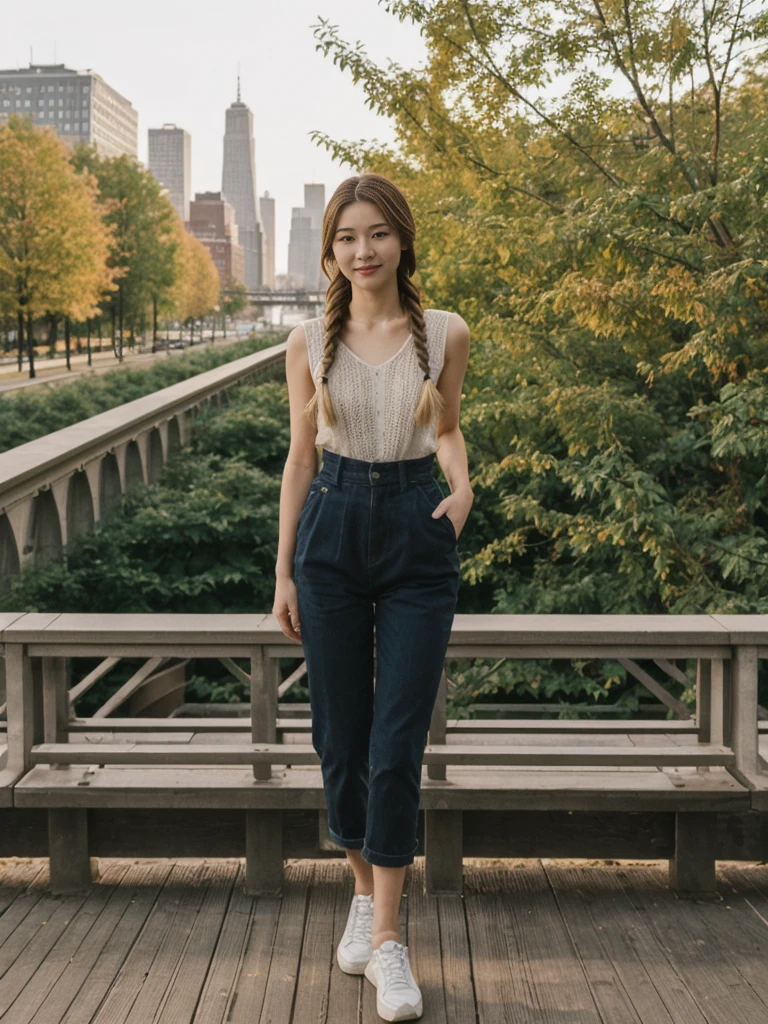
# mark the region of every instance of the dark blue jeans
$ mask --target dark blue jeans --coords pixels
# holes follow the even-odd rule
[[[390,868],[413,863],[416,847],[423,756],[455,612],[460,576],[456,531],[447,515],[434,520],[430,513],[444,496],[433,472],[435,456],[391,462],[368,462],[324,451],[322,471],[313,479],[298,521],[293,570],[312,712],[312,743],[321,760],[330,838],[343,848],[360,849],[366,862]]]

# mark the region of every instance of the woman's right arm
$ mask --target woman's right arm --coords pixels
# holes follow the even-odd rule
[[[290,446],[283,473],[280,498],[278,547],[275,570],[276,580],[275,598],[272,611],[285,635],[291,639],[301,641],[296,591],[293,579],[293,563],[298,519],[311,483],[317,472],[316,430],[304,413],[304,408],[314,395],[315,387],[311,375],[304,327],[299,323],[289,334],[286,344],[286,377],[288,386],[290,413]]]

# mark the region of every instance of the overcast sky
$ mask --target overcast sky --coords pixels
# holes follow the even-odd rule
[[[238,61],[240,65],[242,99],[253,110],[258,196],[267,191],[276,199],[276,272],[286,272],[291,207],[302,206],[304,182],[325,183],[327,200],[340,181],[354,171],[333,161],[327,151],[309,139],[310,131],[319,130],[338,140],[376,139],[391,144],[394,140],[391,123],[365,107],[362,85],[352,85],[351,76],[314,48],[318,44],[310,26],[325,18],[338,27],[341,38],[351,43],[361,40],[369,56],[384,68],[388,57],[409,68],[421,64],[426,53],[416,25],[399,21],[372,0],[281,0],[268,4],[262,0],[222,0],[208,4],[184,4],[167,0],[132,0],[131,4],[88,0],[27,0],[3,5],[0,39],[0,69],[29,67],[30,56],[34,64],[60,63],[78,70],[92,69],[134,105],[139,119],[138,158],[147,164],[147,131],[168,121],[186,129],[192,136],[192,192],[221,189],[223,139],[226,107],[236,98]]]

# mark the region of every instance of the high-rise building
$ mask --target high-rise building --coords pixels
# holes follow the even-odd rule
[[[148,158],[149,170],[160,184],[168,189],[168,197],[182,220],[186,222],[189,218],[191,170],[191,137],[187,131],[172,124],[164,124],[161,128],[148,130]]]
[[[80,71],[68,68],[64,64],[46,65],[30,65],[27,69],[0,70],[0,123],[4,123],[13,112],[27,117],[36,125],[54,130],[57,136],[72,147],[82,142],[94,145],[101,156],[110,157],[126,154],[138,157],[138,115],[132,104],[90,69]]]
[[[265,257],[262,278],[263,286],[275,290],[276,229],[275,208],[275,200],[267,191],[259,200],[260,214],[265,242],[264,247]]]
[[[245,257],[243,248],[239,243],[239,234],[233,207],[222,196],[220,192],[195,193],[195,198],[190,204],[190,218],[187,226],[190,232],[207,247],[217,268],[222,285],[226,286],[233,282],[245,283]]]
[[[325,186],[321,184],[304,184],[304,207],[293,207],[289,240],[288,273],[304,280],[306,288],[326,290],[328,282],[320,266],[320,260],[322,237],[322,223],[325,206]]]
[[[240,242],[245,252],[245,283],[248,290],[261,288],[263,281],[264,251],[264,239],[257,200],[255,150],[253,131],[253,116],[249,107],[240,100],[240,80],[238,75],[237,100],[230,105],[226,112],[223,159],[222,196],[233,206],[239,231]]]

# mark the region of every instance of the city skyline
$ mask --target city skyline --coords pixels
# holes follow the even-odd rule
[[[216,19],[201,19],[180,25],[174,11],[136,0],[129,20],[91,0],[75,0],[64,9],[50,0],[33,0],[26,6],[17,5],[6,15],[6,30],[0,40],[0,68],[23,68],[32,63],[61,63],[76,69],[92,68],[131,102],[138,113],[138,160],[148,168],[148,131],[170,122],[190,133],[192,146],[191,194],[221,189],[225,112],[236,98],[239,64],[242,99],[253,112],[258,199],[268,192],[275,205],[275,272],[287,273],[292,210],[303,203],[305,184],[324,184],[326,199],[352,170],[333,161],[328,152],[311,141],[308,134],[315,129],[339,140],[376,139],[390,147],[395,142],[391,124],[365,107],[363,90],[314,48],[317,44],[310,26],[322,17],[339,26],[339,36],[353,43],[360,38],[372,60],[386,67],[387,56],[408,67],[422,63],[425,49],[414,25],[399,22],[370,0],[292,0],[289,10],[278,6],[266,20],[261,9],[237,0],[226,0],[216,8]]]

